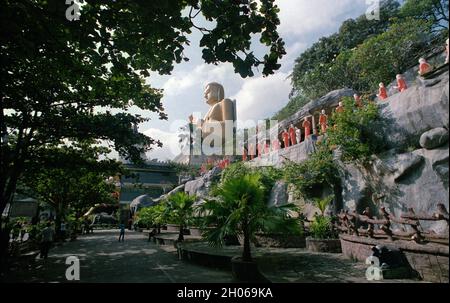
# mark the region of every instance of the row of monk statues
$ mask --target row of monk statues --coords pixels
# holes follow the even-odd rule
[[[236,104],[232,100],[225,98],[225,94],[223,86],[216,82],[212,82],[207,85],[204,92],[205,101],[210,107],[205,117],[197,122],[197,130],[201,130],[201,140],[205,140],[206,146],[211,146],[218,142],[208,138],[211,134],[215,126],[221,125],[221,146],[225,146],[225,143],[231,138],[226,138],[227,121],[234,125],[237,119],[236,114]],[[305,117],[302,122],[298,127],[293,124],[283,130],[279,137],[273,140],[264,140],[254,146],[251,143],[244,151],[243,159],[247,160],[247,158],[253,159],[254,156],[261,155],[299,144],[312,136],[318,135],[318,131],[315,126],[319,126],[321,134],[326,134],[328,127],[328,117],[325,110],[322,110],[319,117],[318,125],[313,125],[315,122],[314,117]],[[418,72],[419,76],[423,76],[433,72],[433,66],[427,62],[426,58],[420,58]],[[400,93],[404,92],[409,88],[405,78],[401,73],[396,76],[396,85],[393,87]],[[384,83],[379,83],[379,87],[377,96],[379,100],[386,100],[388,97],[388,91]],[[355,107],[359,108],[363,107],[363,100],[358,94],[354,94]],[[343,102],[339,102],[335,110],[336,114],[344,112],[344,107]],[[447,38],[446,45],[446,56],[445,63],[448,64],[449,60],[449,41]],[[235,133],[235,129],[233,129],[233,137]],[[192,115],[190,118],[192,125]]]
[[[425,76],[433,71],[433,67],[425,58],[421,58],[418,60],[419,66],[418,72],[419,76]],[[407,83],[403,75],[399,74],[396,76],[397,84],[394,88],[398,90],[400,93],[406,91],[408,87]],[[385,87],[384,83],[379,83],[379,90],[377,96],[380,100],[387,100],[388,96],[387,88]],[[445,64],[449,64],[449,38],[446,41],[446,55]]]

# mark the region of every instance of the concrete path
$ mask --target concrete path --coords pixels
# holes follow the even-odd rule
[[[176,250],[169,246],[158,246],[148,242],[144,234],[140,233],[127,231],[124,242],[118,242],[118,231],[96,231],[92,234],[80,236],[75,242],[66,242],[61,246],[52,248],[47,260],[36,259],[35,265],[31,269],[23,268],[13,268],[8,275],[6,282],[73,282],[67,281],[65,276],[66,270],[69,266],[65,264],[67,256],[77,256],[80,261],[80,282],[121,283],[189,283],[206,282],[223,283],[232,282],[232,277],[230,272],[211,269],[183,262],[178,260]]]

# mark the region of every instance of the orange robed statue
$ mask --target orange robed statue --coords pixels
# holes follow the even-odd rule
[[[335,113],[343,113],[344,111],[344,107],[343,102],[339,102],[338,106],[335,111],[337,112]]]
[[[419,61],[419,75],[421,75],[421,76],[428,73],[432,71],[432,68],[430,64],[424,58],[420,58]]]
[[[290,146],[290,137],[288,131],[287,132],[286,128],[282,134],[282,137],[284,145],[284,148],[286,148]]]
[[[242,161],[245,162],[246,162],[248,158],[247,155],[247,149],[245,148],[243,148]]]
[[[289,133],[291,145],[296,145],[297,143],[295,128],[293,124],[291,124],[289,129]]]
[[[305,141],[311,134],[311,121],[310,123],[307,117],[305,117],[302,126],[304,128],[305,132]]]
[[[274,141],[272,143],[272,148],[275,152],[276,151],[280,150],[280,141],[278,139],[274,139]]]
[[[253,144],[250,144],[249,146],[249,150],[250,160],[253,160],[255,156],[255,148]]]
[[[354,96],[356,107],[360,108],[364,107],[363,106],[362,98],[357,94],[354,94]]]
[[[323,134],[326,133],[327,129],[328,117],[326,114],[325,110],[322,110],[319,119],[319,124],[321,127],[321,131]]]
[[[396,76],[397,82],[397,86],[394,87],[400,91],[398,92],[403,92],[408,89],[407,84],[404,78],[401,74],[399,74]]]
[[[385,83],[380,83],[379,86],[379,94],[377,94],[377,97],[381,99],[382,100],[384,100],[388,98],[387,90],[384,84]]]

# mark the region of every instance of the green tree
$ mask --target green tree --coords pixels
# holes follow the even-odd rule
[[[217,195],[218,201],[207,201],[202,207],[203,214],[206,214],[205,221],[207,227],[213,225],[213,228],[207,229],[205,235],[208,241],[212,245],[223,246],[225,237],[236,236],[243,236],[244,247],[242,257],[243,261],[249,262],[252,260],[250,243],[256,232],[265,231],[272,232],[276,231],[289,232],[299,232],[298,222],[288,216],[288,211],[294,209],[294,205],[287,205],[280,207],[268,207],[264,198],[264,188],[259,174],[246,174],[246,175],[228,179],[221,183],[217,191]]]
[[[95,204],[102,203],[112,204],[117,202],[113,197],[114,185],[106,182],[107,178],[120,172],[121,171],[119,163],[107,161],[98,161],[101,149],[82,146],[81,147],[61,148],[57,147],[45,150],[47,154],[46,162],[41,162],[39,166],[34,168],[28,168],[27,173],[22,180],[23,184],[30,190],[30,195],[35,195],[40,200],[53,207],[56,215],[55,222],[57,235],[59,235],[61,222],[69,212],[70,208],[75,211],[78,216]]]
[[[315,99],[324,95],[332,90],[343,87],[342,80],[345,78],[343,74],[337,75],[331,72],[337,57],[342,53],[353,49],[362,43],[367,39],[378,35],[386,31],[392,23],[392,18],[398,15],[400,5],[396,0],[382,1],[380,13],[381,20],[368,20],[364,14],[356,19],[350,19],[344,22],[337,33],[327,37],[323,37],[298,57],[292,75],[292,80],[294,92],[298,92],[310,99]]]
[[[184,54],[184,50],[190,43],[188,36],[194,28],[203,34],[199,45],[203,50],[203,60],[208,63],[231,62],[242,77],[252,76],[254,68],[261,67],[264,75],[270,74],[280,67],[278,60],[285,54],[284,45],[276,30],[279,24],[278,9],[273,0],[250,1],[174,0],[142,1],[84,0],[79,21],[70,21],[66,19],[67,4],[59,0],[16,1],[0,0],[0,129],[1,133],[0,164],[0,213],[14,194],[18,180],[36,156],[37,149],[87,139],[100,140],[116,150],[119,154],[134,161],[139,161],[141,153],[161,143],[135,131],[131,127],[147,120],[128,111],[132,105],[158,114],[160,119],[167,119],[161,102],[162,90],[151,87],[146,80],[151,72],[170,75],[174,65],[188,59]],[[250,47],[251,36],[260,33],[260,42],[268,48],[267,54],[261,59],[256,58]],[[196,24],[201,14],[208,22],[209,28],[202,28]]]
[[[415,18],[419,20],[426,20],[432,22],[433,32],[438,32],[442,30],[448,30],[449,14],[449,0],[406,0],[400,10],[401,16],[406,17],[411,17]]]
[[[197,200],[196,196],[191,196],[184,192],[178,192],[167,199],[165,206],[165,215],[173,222],[179,226],[179,233],[177,241],[180,242],[184,241],[184,236],[183,231],[190,223],[193,218],[194,210],[194,204]]]
[[[389,83],[395,78],[396,74],[402,73],[410,67],[416,64],[418,59],[426,54],[430,38],[430,31],[431,29],[429,21],[411,19],[407,19],[399,23],[394,24],[384,33],[369,39],[352,52],[351,56],[346,63],[347,69],[351,71],[353,75],[352,79],[356,80],[359,85],[359,90],[370,91],[376,89],[380,82]]]

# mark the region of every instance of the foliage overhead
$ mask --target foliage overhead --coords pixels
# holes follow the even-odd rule
[[[279,10],[272,0],[252,1],[178,0],[136,1],[84,0],[81,7],[79,20],[68,21],[66,11],[69,7],[64,1],[54,0],[18,1],[0,0],[0,128],[1,132],[0,165],[0,212],[14,193],[18,180],[35,156],[36,149],[90,139],[97,140],[93,144],[105,143],[127,159],[138,162],[142,153],[161,143],[134,130],[138,124],[149,119],[129,112],[132,106],[155,113],[161,119],[167,119],[161,100],[163,91],[150,86],[146,80],[152,73],[171,74],[175,63],[189,60],[183,52],[190,43],[188,36],[194,28],[203,34],[200,43],[205,63],[231,62],[241,77],[253,76],[253,68],[261,67],[264,75],[271,74],[280,67],[279,60],[285,53],[284,44],[277,32]],[[251,50],[251,37],[259,34],[260,43],[267,47],[267,54],[258,60]],[[209,29],[197,25],[200,13],[208,22]]]

